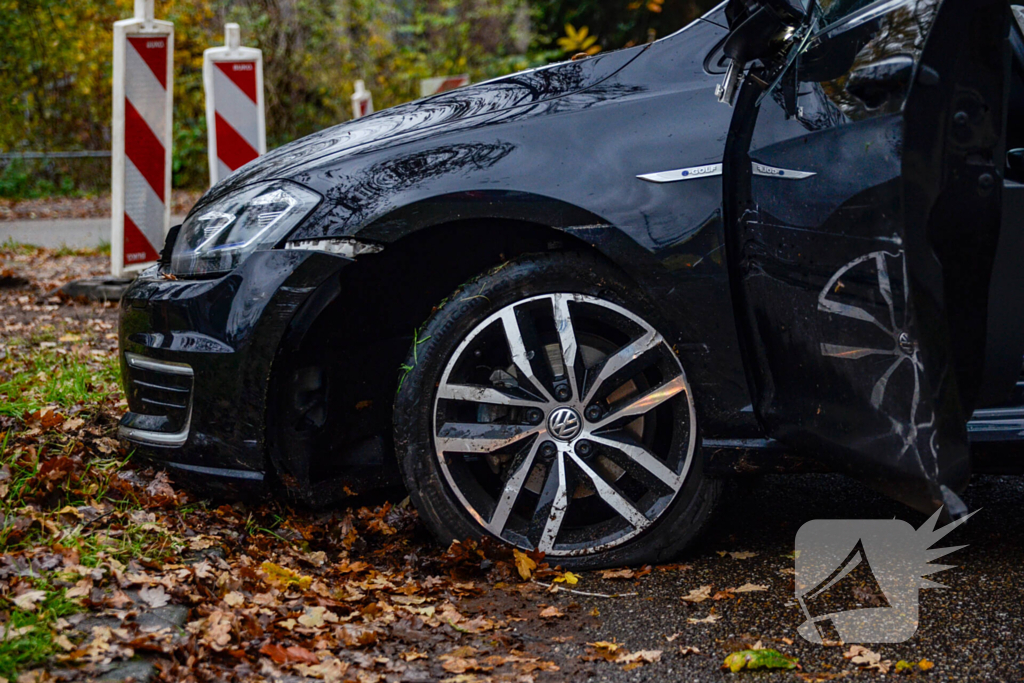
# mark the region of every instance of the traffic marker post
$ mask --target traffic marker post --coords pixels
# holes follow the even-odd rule
[[[266,152],[262,51],[258,49],[240,46],[240,26],[235,23],[226,23],[225,28],[225,46],[205,49],[204,54],[203,75],[206,103],[210,181],[211,186],[245,164]]]
[[[434,77],[420,80],[420,96],[425,97],[462,87],[470,84],[470,78],[469,74],[460,74],[462,75]]]
[[[172,22],[154,19],[154,0],[135,0],[134,18],[114,22],[113,69],[111,271],[115,277],[146,267],[158,259],[170,221],[174,28]]]
[[[352,100],[353,118],[361,118],[374,112],[372,93],[366,89],[363,80],[356,80],[354,86],[354,92],[352,96]]]

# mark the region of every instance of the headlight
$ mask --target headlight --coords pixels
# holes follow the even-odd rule
[[[319,195],[299,185],[286,181],[273,181],[252,186],[222,199],[189,216],[183,225],[173,247],[171,258],[171,273],[182,275],[211,274],[231,271],[253,252],[262,248],[271,248],[288,234],[305,217],[315,208],[321,199]]]

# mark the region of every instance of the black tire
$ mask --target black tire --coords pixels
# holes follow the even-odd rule
[[[613,304],[631,313],[665,336],[666,341],[658,346],[658,362],[678,365],[682,380],[686,382],[685,373],[671,348],[674,337],[672,329],[634,283],[612,265],[596,256],[571,253],[547,253],[523,256],[481,275],[460,288],[440,305],[420,330],[404,366],[406,371],[397,392],[394,414],[395,445],[398,462],[412,500],[425,522],[442,543],[469,538],[479,538],[489,533],[454,493],[449,464],[442,466],[439,453],[435,450],[435,428],[443,429],[435,424],[435,404],[445,406],[444,410],[464,409],[465,404],[446,402],[442,404],[437,401],[439,385],[449,363],[458,369],[459,357],[452,359],[457,349],[470,349],[462,342],[484,344],[474,341],[489,333],[490,327],[482,327],[481,323],[512,304],[535,297],[543,301],[542,295],[550,295],[556,309],[559,301],[567,301],[565,311],[571,305],[593,317],[603,314],[602,303]],[[614,434],[624,434],[626,429],[640,430],[636,438],[646,437],[646,430],[660,430],[657,443],[667,444],[665,462],[677,462],[674,483],[677,488],[673,498],[661,503],[650,526],[644,527],[625,519],[617,521],[632,524],[632,532],[627,525],[618,538],[629,538],[616,544],[607,543],[605,547],[564,551],[584,554],[549,556],[548,562],[569,568],[586,569],[667,561],[692,543],[707,522],[721,494],[721,483],[703,476],[699,434],[690,389],[686,383],[685,402],[681,393],[666,400],[664,404],[651,410],[672,410],[670,419],[661,418],[660,429],[652,411],[637,419],[650,427],[634,427],[635,423],[618,429]],[[590,505],[592,509],[603,510],[607,500],[596,491],[600,487],[593,478],[581,478],[587,472],[577,465],[582,460],[567,452],[563,457],[573,465],[563,465],[563,475],[565,510],[571,505]],[[544,421],[547,436],[536,436],[538,443],[545,438],[560,449],[564,448],[579,453],[579,442],[567,443],[555,442],[553,436],[560,428],[552,421]],[[496,477],[511,478],[508,474],[524,456],[520,455],[478,455],[479,460],[506,458],[510,463],[506,473],[500,475],[492,465]],[[546,443],[536,446],[538,459],[519,467],[533,477],[533,470],[541,460]],[[558,480],[554,464],[539,465],[545,482]],[[611,457],[622,455],[614,448],[601,451],[609,453],[602,462],[607,470],[624,469],[617,464],[607,465]],[[537,530],[542,523],[542,537],[550,528],[540,513],[534,512],[532,529]],[[579,395],[583,399],[586,382],[591,381],[590,374],[573,384],[574,391],[579,385]],[[581,530],[566,525],[564,534],[586,534],[589,528],[581,521]],[[510,499],[526,505],[523,482],[515,489],[521,492]],[[530,393],[537,394],[536,386],[524,379],[522,385],[516,384],[507,392],[517,392],[524,386],[535,388]],[[566,363],[562,375],[555,375],[548,387],[558,389],[557,378],[569,376]],[[571,300],[566,297],[571,293],[601,300],[593,303],[590,299]],[[654,500],[658,494],[663,502],[670,493],[650,493],[644,500]],[[555,544],[563,531],[558,526],[548,543]],[[636,380],[630,379],[633,396],[641,395]],[[530,548],[529,537],[524,530],[523,541],[514,544]],[[582,342],[578,357],[580,367],[585,364]],[[595,420],[593,439],[606,433],[598,430]],[[538,501],[549,488],[546,482],[540,494],[536,494]],[[520,308],[516,308],[511,315],[518,321]],[[609,408],[609,420],[617,408],[616,404]],[[607,384],[612,387],[614,375],[608,375]],[[512,349],[506,330],[506,349]],[[560,525],[571,514],[567,512],[559,520]],[[482,471],[483,466],[477,463],[464,467],[475,467]],[[642,371],[650,373],[658,371],[652,362],[652,369]],[[598,325],[581,318],[581,324]],[[656,481],[651,490],[661,492]],[[537,367],[536,361],[530,360],[531,370]],[[561,449],[554,458],[563,459]],[[641,481],[645,470],[637,470]],[[615,481],[616,488],[626,478]],[[574,479],[568,478],[573,474],[569,470],[577,472]],[[523,453],[528,447],[517,446]],[[587,495],[587,485],[594,491]],[[492,423],[486,422],[483,427],[490,427]],[[590,474],[599,469],[594,465]],[[555,348],[564,349],[567,343]],[[586,373],[594,372],[594,365]],[[630,475],[633,470],[622,470]],[[447,445],[448,440],[438,436]],[[663,359],[666,353],[671,360]],[[601,387],[600,379],[595,384]],[[609,505],[608,510],[617,510]],[[535,411],[532,419],[537,419]],[[598,344],[600,340],[589,343]]]

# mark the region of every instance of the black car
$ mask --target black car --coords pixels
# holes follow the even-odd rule
[[[207,488],[272,490],[315,505],[403,480],[422,517],[442,541],[490,535],[577,568],[665,559],[694,539],[720,497],[723,476],[754,472],[825,470],[845,472],[922,511],[966,512],[959,497],[973,469],[1020,469],[1013,452],[1024,434],[1024,391],[1019,384],[1024,342],[1024,41],[1010,4],[996,0],[731,0],[675,34],[650,44],[523,72],[393,108],[307,137],[257,159],[212,188],[170,235],[159,265],[140,275],[121,300],[121,367],[129,408],[120,433],[142,453]]]

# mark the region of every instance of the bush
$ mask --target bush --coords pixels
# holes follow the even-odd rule
[[[223,24],[232,20],[242,26],[243,43],[263,49],[268,147],[273,147],[350,118],[353,81],[363,79],[372,92],[377,110],[418,97],[419,79],[467,72],[476,81],[547,63],[574,50],[556,45],[567,24],[583,27],[599,39],[590,49],[623,47],[678,28],[712,5],[711,0],[398,0],[160,0],[156,16],[175,21],[175,53],[173,186],[199,189],[208,183],[205,109],[202,76],[202,50],[223,43]],[[0,0],[0,15],[6,19],[0,43],[0,151],[110,149],[112,22],[132,15],[132,0],[79,0],[62,4],[47,0]],[[83,189],[80,179],[33,175],[23,166],[7,165],[0,176],[0,196],[16,196]]]

